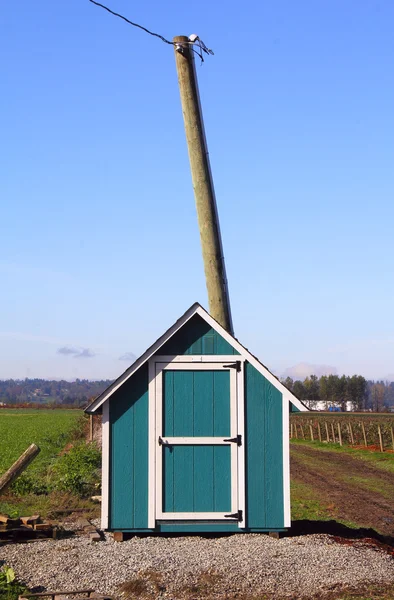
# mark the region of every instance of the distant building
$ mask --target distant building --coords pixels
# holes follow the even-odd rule
[[[303,402],[310,410],[321,411],[334,411],[332,410],[339,411],[352,412],[357,410],[356,404],[351,401],[347,401],[343,403],[339,404],[335,404],[331,402],[328,402],[320,400],[303,400]]]

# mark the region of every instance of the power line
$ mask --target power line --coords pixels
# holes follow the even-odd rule
[[[97,6],[102,8],[111,14],[123,20],[127,23],[135,27],[139,28],[149,34],[160,39],[165,43],[171,45],[175,45],[174,42],[167,39],[163,36],[157,33],[151,31],[139,24],[133,22],[124,16],[112,10],[106,6],[100,3],[95,0],[88,0]],[[192,50],[199,56],[202,62],[204,61],[202,52],[204,52],[207,54],[214,55],[213,51],[206,46],[198,36],[193,36],[193,40],[188,40]],[[199,52],[193,48],[193,45],[197,45],[200,51]]]
[[[141,29],[147,33],[160,39],[164,42],[168,44],[173,45],[173,42],[172,42],[168,40],[164,37],[159,34],[152,32],[146,28],[138,24],[133,22],[122,15],[113,11],[109,8],[98,2],[94,0],[89,0],[89,1],[98,6],[104,9],[113,15],[118,17],[125,21],[126,22],[131,25]]]

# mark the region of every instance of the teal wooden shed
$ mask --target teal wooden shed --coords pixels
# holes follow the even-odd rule
[[[254,356],[196,303],[85,410],[91,414],[102,412],[103,453],[102,476],[102,527],[106,530],[137,533],[248,532],[279,531],[290,527],[289,424],[290,404],[299,410],[305,410],[304,405]]]

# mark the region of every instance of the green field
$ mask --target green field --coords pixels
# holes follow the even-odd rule
[[[30,472],[41,472],[48,467],[64,447],[73,431],[77,426],[82,417],[82,411],[78,410],[14,409],[0,409],[0,473],[5,472],[30,444],[36,443],[42,451],[28,468]]]

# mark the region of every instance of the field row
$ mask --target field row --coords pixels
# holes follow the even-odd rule
[[[330,415],[324,414],[303,416],[304,414],[291,415],[290,422],[290,438],[332,443],[343,445],[362,446],[382,451],[394,451],[394,416],[357,415]]]

